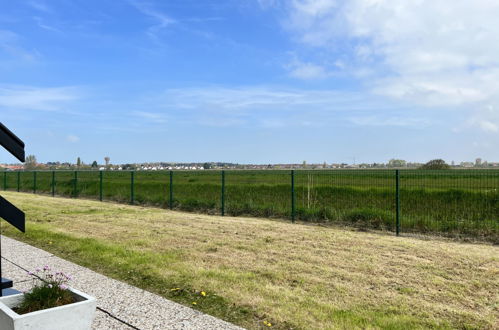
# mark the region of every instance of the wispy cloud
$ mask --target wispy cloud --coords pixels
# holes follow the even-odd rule
[[[161,31],[171,25],[176,23],[176,21],[168,15],[155,8],[150,4],[145,2],[135,1],[130,1],[130,4],[135,7],[138,11],[147,16],[155,21],[155,24],[151,25],[147,30],[146,33],[153,41],[158,42],[160,41],[160,35]]]
[[[134,112],[133,114],[152,121],[157,120],[163,120],[168,116],[169,120],[191,122],[209,126],[241,126],[254,125],[265,128],[300,126],[319,126],[334,124],[350,125],[354,123],[360,125],[399,126],[403,125],[412,127],[424,125],[424,120],[397,118],[396,117],[374,120],[379,113],[388,113],[405,107],[398,103],[391,103],[374,95],[352,92],[324,90],[307,90],[266,86],[241,87],[235,88],[210,86],[206,87],[175,89],[169,89],[161,93],[148,97],[141,103],[144,108],[156,107],[156,112]],[[367,120],[368,116],[374,116]]]
[[[318,65],[313,63],[297,61],[296,60],[285,66],[289,69],[289,74],[291,77],[306,80],[311,80],[322,79],[326,78],[331,75],[324,66]]]
[[[166,123],[167,121],[167,116],[164,114],[156,112],[137,111],[133,111],[131,114],[136,117],[138,117],[146,120],[150,122],[159,123]]]
[[[36,16],[33,18],[39,27],[45,30],[53,32],[61,33],[63,32],[59,29],[53,26],[46,24],[44,20],[40,17]]]
[[[284,88],[262,87],[237,87],[233,88],[225,87],[207,87],[200,88],[170,89],[164,92],[161,98],[163,106],[174,107],[181,109],[216,109],[221,112],[228,113],[232,113],[263,110],[267,109],[270,110],[280,109],[284,111],[288,110],[290,111],[310,105],[333,106],[346,99],[355,98],[360,96],[353,93],[342,93],[334,91],[322,91],[304,90]]]
[[[20,45],[20,38],[18,34],[8,30],[0,30],[0,48],[3,52],[16,60],[21,59],[19,60],[26,61],[33,61],[40,55],[35,51],[29,51],[21,46]]]
[[[377,126],[384,127],[388,126],[399,127],[424,128],[430,126],[430,123],[428,119],[420,118],[413,118],[405,116],[388,116],[379,114],[381,115],[373,115],[352,117],[348,119],[354,124],[358,126]]]
[[[469,118],[465,126],[477,128],[486,133],[499,133],[499,112],[497,106],[489,105],[475,112],[473,116]]]
[[[80,138],[78,136],[74,135],[68,135],[66,138],[67,141],[71,143],[76,143],[80,141]]]
[[[46,13],[53,13],[53,9],[44,2],[39,0],[35,1],[36,0],[33,0],[28,2],[28,4],[33,8],[38,11]]]
[[[11,109],[33,110],[56,111],[63,110],[65,105],[72,101],[77,100],[80,96],[79,91],[73,87],[66,87],[46,88],[26,86],[4,86],[0,85],[0,108]]]

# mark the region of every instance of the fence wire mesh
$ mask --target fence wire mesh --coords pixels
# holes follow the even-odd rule
[[[304,220],[329,221],[346,223],[357,226],[393,230],[395,215],[395,179],[392,171],[368,171],[348,170],[336,171],[332,170],[316,171],[296,171],[296,184],[297,218]]]
[[[212,214],[220,212],[221,198],[221,174],[219,171],[215,172],[209,171],[173,171],[173,207],[179,209],[189,211],[199,211]]]
[[[169,192],[170,194],[169,172],[162,171],[158,172],[138,171],[134,175],[134,186],[135,184],[134,193],[134,203],[141,204],[158,206],[159,207],[165,207],[169,206]]]
[[[286,171],[282,170],[182,171],[40,171],[3,171],[2,188],[6,190],[51,194],[69,197],[80,197],[110,200],[127,203],[143,204],[216,214],[238,215],[289,218],[305,221],[340,223],[361,228],[370,228],[396,231],[397,199],[399,203],[400,232],[434,233],[452,236],[473,237],[498,242],[499,238],[499,170],[475,170],[399,170],[399,190],[396,189],[396,170],[304,170]]]
[[[130,173],[126,171],[103,171],[103,200],[115,201],[125,203],[129,203],[131,195],[131,184]]]
[[[241,215],[272,217],[290,217],[291,213],[291,195],[290,191],[291,187],[291,177],[289,171],[225,171],[225,208],[227,214],[236,216]]]
[[[461,170],[439,171],[401,171],[401,187],[400,191],[401,209],[401,226],[404,231],[408,231],[424,233],[429,232],[440,232],[457,235],[481,237],[491,237],[499,235],[499,172],[490,170],[479,170],[467,171]]]

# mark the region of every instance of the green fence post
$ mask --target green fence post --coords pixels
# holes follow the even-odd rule
[[[33,171],[33,193],[36,194],[37,184],[37,172],[35,171]]]
[[[173,209],[173,172],[174,171],[170,170],[170,183],[169,200],[169,208],[172,209]]]
[[[52,171],[52,181],[51,183],[52,197],[56,196],[55,195],[55,171]]]
[[[103,201],[103,172],[101,169],[99,172],[99,200],[102,201]]]
[[[221,215],[224,216],[225,214],[225,172],[223,169],[221,172],[222,185],[221,188]]]
[[[400,232],[400,187],[400,175],[399,170],[396,170],[396,216],[396,235],[399,236]]]
[[[132,169],[131,174],[131,204],[134,204],[134,172]]]
[[[291,215],[292,223],[294,223],[295,222],[296,206],[295,186],[295,171],[293,170],[291,170]]]
[[[21,173],[18,169],[17,174],[17,192],[20,192],[20,173]]]
[[[76,171],[74,171],[74,175],[73,190],[73,197],[76,198],[77,198],[77,188],[78,172]]]
[[[4,181],[3,179],[4,184],[3,187],[4,185],[4,190],[7,190],[7,172],[5,169],[4,174]]]

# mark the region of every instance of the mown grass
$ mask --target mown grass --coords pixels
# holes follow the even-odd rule
[[[464,237],[499,242],[499,170],[413,171],[415,170],[400,171],[400,194],[401,232],[432,233],[455,237]],[[296,217],[304,221],[341,223],[363,228],[395,230],[395,172],[386,170],[368,171],[295,171]],[[159,206],[165,208],[171,206],[178,210],[201,212],[209,214],[221,214],[221,176],[219,171],[173,171],[173,187],[170,187],[169,171],[155,172],[134,172],[133,202],[137,204]],[[229,215],[286,218],[291,218],[291,177],[289,171],[225,171],[225,213]],[[55,195],[98,199],[100,195],[99,171],[78,172],[76,184],[74,172],[57,171],[55,175]],[[131,172],[103,172],[102,199],[128,203],[132,201]],[[20,172],[19,177],[19,190],[52,194],[52,172],[36,172],[36,186],[34,172]],[[18,173],[7,173],[5,182],[8,189],[17,190]],[[170,190],[174,198],[170,202]]]
[[[250,329],[267,328],[264,321],[279,329],[333,329],[378,328],[399,329],[426,328],[497,329],[499,316],[499,251],[497,246],[482,244],[469,244],[443,240],[426,240],[351,230],[275,220],[212,216],[125,205],[6,192],[6,197],[27,212],[27,232],[23,235],[4,225],[6,235],[25,241],[109,276],[117,278]]]

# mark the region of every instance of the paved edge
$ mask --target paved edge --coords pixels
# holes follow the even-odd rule
[[[2,248],[2,271],[4,276],[13,280],[15,289],[22,291],[31,289],[32,281],[26,272],[47,265],[54,271],[61,271],[71,274],[74,278],[69,285],[97,298],[97,309],[92,327],[97,330],[104,329],[212,329],[236,330],[241,328],[232,324],[171,301],[160,296],[116,280],[112,279],[86,268],[65,260],[45,251],[22,242],[3,236],[1,240]]]

